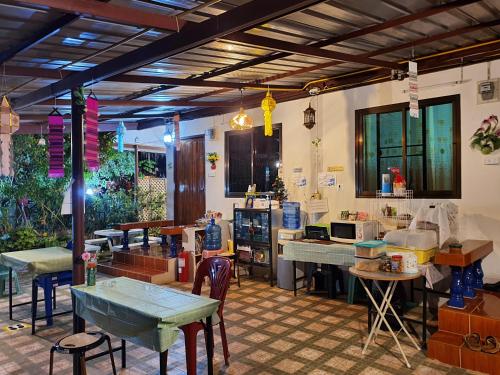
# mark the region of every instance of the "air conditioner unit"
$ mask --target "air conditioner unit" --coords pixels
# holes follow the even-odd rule
[[[500,79],[489,79],[491,80],[481,81],[478,82],[477,97],[477,103],[479,104],[495,102],[499,101],[500,99],[499,93]]]

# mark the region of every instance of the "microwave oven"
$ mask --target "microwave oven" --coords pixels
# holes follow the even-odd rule
[[[354,243],[362,241],[366,241],[375,239],[377,235],[377,230],[376,221],[358,221],[340,220],[336,220],[331,223],[330,233],[332,241],[347,243]]]

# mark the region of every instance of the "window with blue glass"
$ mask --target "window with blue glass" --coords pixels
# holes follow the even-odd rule
[[[398,167],[406,179],[408,189],[413,190],[415,197],[426,198],[461,198],[460,158],[460,96],[456,95],[418,101],[420,109],[418,119],[409,116],[408,102],[386,106],[356,110],[356,197],[374,197],[377,190],[381,188],[381,176],[393,167]]]

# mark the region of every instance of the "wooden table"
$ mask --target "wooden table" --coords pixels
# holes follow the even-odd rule
[[[367,340],[362,351],[363,356],[365,354],[368,346],[372,340],[375,341],[382,323],[384,323],[395,341],[401,353],[408,368],[412,368],[411,367],[398,339],[392,328],[385,317],[388,311],[391,310],[393,316],[397,321],[406,335],[418,351],[420,348],[415,340],[409,333],[391,304],[392,299],[398,282],[412,280],[422,277],[420,272],[412,274],[380,272],[370,272],[357,270],[355,267],[350,267],[348,271],[359,279],[368,297],[377,311],[377,315],[371,329]],[[379,306],[373,296],[370,289],[366,285],[365,280],[371,280],[378,290],[383,298]],[[389,282],[387,289],[384,292],[380,286],[379,281],[384,281]]]
[[[171,236],[170,253],[170,257],[177,257],[177,237],[182,236],[184,228],[189,228],[195,226],[193,225],[167,225],[169,226],[165,226],[160,229],[160,234],[162,235],[162,239],[167,236]]]
[[[482,289],[483,283],[482,259],[489,255],[493,250],[493,242],[486,240],[465,240],[462,244],[462,251],[459,253],[454,253],[447,249],[442,250],[435,255],[434,264],[446,265],[450,266],[452,271],[452,279],[450,288],[451,296],[447,304],[449,307],[458,308],[464,308],[465,304],[464,297],[469,298],[475,298],[476,294],[475,289]]]
[[[132,222],[119,224],[114,227],[114,229],[123,231],[123,241],[122,250],[129,250],[129,244],[128,237],[129,231],[136,230],[142,230],[143,234],[143,249],[149,249],[149,228],[156,228],[173,225],[173,220],[153,220],[155,221],[150,221]],[[162,246],[166,244],[166,238],[162,236]]]

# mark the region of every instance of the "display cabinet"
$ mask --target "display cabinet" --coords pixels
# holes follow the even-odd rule
[[[239,284],[240,267],[248,268],[249,274],[253,274],[253,267],[259,267],[268,268],[268,276],[271,287],[274,285],[274,278],[273,261],[276,257],[273,253],[272,238],[272,221],[271,208],[264,209],[242,208],[234,208],[233,217],[233,237],[236,256],[236,265],[238,276],[238,282]]]

